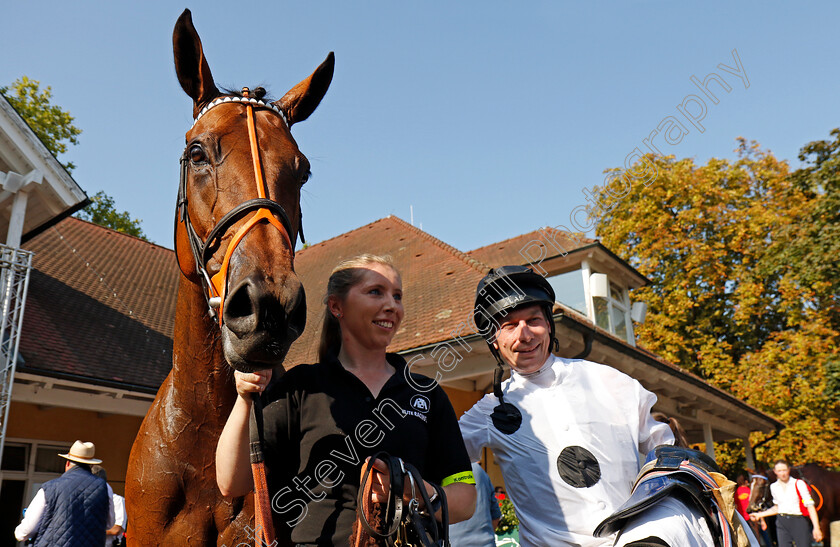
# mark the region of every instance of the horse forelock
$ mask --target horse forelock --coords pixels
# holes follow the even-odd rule
[[[259,99],[268,102],[272,102],[276,99],[269,95],[265,87],[259,85],[249,89],[250,91],[249,95],[253,98]],[[245,97],[242,92],[242,88],[232,88],[222,87],[220,96],[230,96],[240,98]]]

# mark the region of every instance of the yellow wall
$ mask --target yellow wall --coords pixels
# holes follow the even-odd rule
[[[444,391],[448,396],[458,418],[469,409],[478,401],[483,397],[483,393],[476,391],[469,392],[458,389],[443,386]]]
[[[108,481],[116,493],[124,495],[124,485],[129,455],[133,442],[142,422],[141,417],[107,414],[92,411],[55,407],[47,407],[25,403],[13,402],[10,408],[6,437],[50,441],[70,445],[76,440],[93,442],[96,447],[95,457],[103,460],[103,467],[107,470]]]

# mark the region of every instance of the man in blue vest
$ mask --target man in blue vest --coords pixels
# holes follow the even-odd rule
[[[102,460],[94,458],[95,444],[77,440],[72,446],[68,454],[58,454],[66,459],[65,472],[62,476],[43,484],[25,512],[23,519],[14,532],[18,542],[35,537],[35,547],[103,547],[107,529],[112,527],[115,519],[113,503],[105,481],[91,473],[90,465],[100,464]]]

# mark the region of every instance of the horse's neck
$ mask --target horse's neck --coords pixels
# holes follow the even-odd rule
[[[207,303],[200,287],[181,276],[177,301],[177,313],[174,332],[172,382],[175,398],[194,401],[204,409],[212,408],[228,411],[235,398],[232,373],[223,356],[219,327],[207,316]]]

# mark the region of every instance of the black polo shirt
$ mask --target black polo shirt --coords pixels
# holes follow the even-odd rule
[[[426,481],[447,485],[472,470],[452,406],[445,392],[437,385],[429,389],[432,379],[412,373],[410,382],[406,376],[406,363],[399,355],[387,354],[387,360],[396,370],[375,398],[362,381],[345,369],[335,357],[325,363],[295,366],[264,393],[265,451],[275,524],[279,532],[291,526],[291,538],[296,544],[347,545],[356,515],[356,499],[362,465],[367,457],[381,451],[400,457],[416,466]]]

